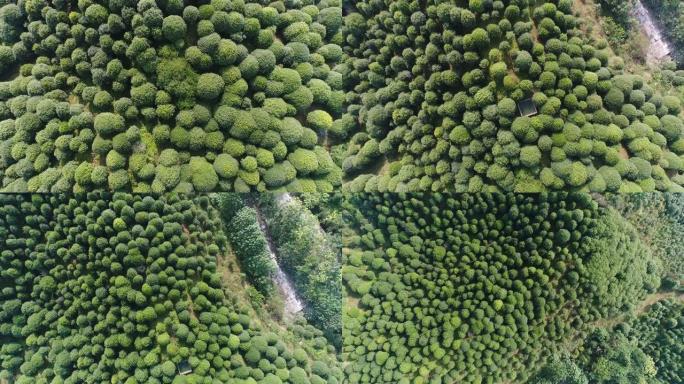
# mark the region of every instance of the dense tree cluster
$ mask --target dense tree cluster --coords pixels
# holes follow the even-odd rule
[[[638,194],[613,195],[609,196],[610,204],[617,208],[623,217],[635,227],[643,241],[649,245],[655,256],[661,259],[668,282],[673,287],[679,284],[684,290],[684,244],[681,240],[684,235],[684,194],[636,193]]]
[[[623,326],[617,327],[616,331],[623,334],[627,337],[636,340],[639,347],[654,360],[657,370],[656,377],[663,383],[671,383],[684,382],[684,342],[684,302],[672,300],[655,303],[645,314],[634,319]]]
[[[521,382],[543,364],[546,356],[594,321],[629,311],[646,293],[655,291],[660,283],[660,266],[632,227],[621,220],[614,209],[600,207],[589,195],[552,193],[539,195],[491,194],[448,195],[436,194],[359,194],[349,198],[347,215],[352,233],[345,236],[343,278],[348,294],[359,302],[347,306],[343,324],[343,351],[350,364],[345,368],[350,383],[382,383]]]
[[[680,69],[678,70],[674,62],[667,62],[662,65],[659,71],[654,72],[654,76],[658,81],[665,89],[672,87],[676,90],[675,95],[684,95],[684,92],[682,92],[682,88],[680,88],[684,86],[684,70]]]
[[[341,4],[339,0],[304,1],[214,0],[195,3],[176,0],[58,1],[31,0],[0,4],[0,189],[8,191],[67,192],[100,189],[158,193],[171,190],[190,192],[284,189],[296,191],[330,191],[341,182],[342,173],[322,144],[335,119],[341,115],[344,98],[341,74],[334,69],[342,54]]]
[[[581,344],[576,358],[566,355],[553,357],[546,366],[532,376],[528,384],[577,384],[628,383],[661,384],[679,383],[684,381],[684,304],[676,300],[664,300],[657,302],[644,313],[620,323],[612,328],[596,328]]]
[[[603,12],[602,13],[608,17],[611,17],[616,24],[623,26],[629,26],[630,22],[630,12],[632,9],[632,0],[600,0],[599,3]]]
[[[341,232],[344,228],[344,221],[342,217],[343,209],[342,205],[345,199],[345,194],[340,193],[324,194],[319,192],[314,194],[298,194],[297,196],[305,207],[318,218],[319,223],[328,236],[328,239],[336,244],[336,248],[341,249]]]
[[[577,27],[581,21],[573,15],[572,0],[537,2],[525,0],[468,1],[457,5],[450,1],[432,0],[424,2],[406,1],[363,1],[345,4],[344,15],[345,56],[340,66],[348,100],[343,117],[333,122],[332,133],[346,139],[336,150],[346,177],[352,180],[347,187],[354,191],[473,191],[494,190],[529,192],[549,190],[620,191],[682,190],[684,165],[684,124],[680,118],[681,102],[677,97],[661,95],[640,76],[626,73],[620,58],[612,57],[605,41],[594,41]],[[532,116],[521,116],[518,103],[530,99],[539,113]],[[662,17],[673,23],[680,23],[676,17]]]
[[[276,267],[271,259],[267,246],[267,240],[259,225],[256,210],[246,205],[241,195],[234,193],[218,193],[213,196],[213,202],[222,215],[227,235],[241,266],[241,270],[246,274],[250,282],[264,295],[268,296],[274,292],[273,278]]]
[[[73,383],[88,382],[145,383],[320,384],[341,382],[342,374],[321,331],[301,323],[287,337],[269,331],[251,318],[248,309],[233,300],[235,293],[222,288],[217,261],[227,244],[220,217],[206,196],[191,199],[173,194],[162,198],[125,194],[104,195],[92,194],[69,197],[62,195],[0,195],[0,381],[23,383]],[[180,378],[179,371],[187,363],[192,368],[192,375]]]
[[[580,363],[568,356],[560,357],[556,356],[529,380],[527,384],[554,384],[558,383],[571,384],[638,383],[647,384],[657,384],[662,383],[656,379],[657,369],[653,359],[637,346],[635,342],[628,339],[621,334],[612,334],[607,329],[598,328],[592,332],[584,342],[585,350]]]
[[[681,190],[684,183],[684,125],[679,98],[661,94],[642,77],[625,72],[620,58],[612,57],[605,40],[594,41],[578,28],[581,20],[573,15],[572,0],[553,0],[543,3],[521,0],[471,1],[455,6],[449,0],[346,2],[344,14],[341,0],[274,1],[252,0],[210,0],[191,5],[178,0],[48,2],[40,0],[0,5],[0,189],[8,191],[68,192],[101,189],[147,192],[266,191],[330,192],[346,178],[351,191],[519,191],[573,190],[619,192]],[[604,5],[618,21],[626,18],[626,1],[604,0]],[[520,115],[521,101],[529,101],[539,113],[528,117]],[[681,14],[681,7],[669,3],[656,8],[668,14]],[[667,29],[677,35],[680,26]],[[679,22],[670,16],[665,23]]]
[[[317,218],[302,204],[298,197],[280,194],[262,194],[260,206],[264,213],[270,235],[273,242],[279,263],[287,274],[291,276],[296,290],[305,303],[304,314],[308,321],[323,331],[331,342],[336,346],[340,346],[342,325],[341,312],[342,294],[341,269],[339,254],[340,249],[321,228]]]

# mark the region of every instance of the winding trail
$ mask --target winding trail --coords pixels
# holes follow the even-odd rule
[[[640,316],[649,310],[655,303],[666,300],[672,299],[678,302],[684,303],[684,294],[668,291],[665,292],[661,291],[649,294],[640,301],[636,305],[631,312],[632,315]],[[630,313],[624,313],[613,317],[601,319],[592,323],[596,326],[603,328],[611,328],[624,321],[629,314]]]

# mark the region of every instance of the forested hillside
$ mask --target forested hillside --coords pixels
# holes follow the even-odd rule
[[[556,193],[537,195],[493,194],[360,194],[348,196],[344,210],[349,225],[345,231],[343,279],[347,291],[343,328],[345,372],[350,383],[449,383],[458,382],[523,383],[548,364],[552,356],[569,356],[570,365],[582,350],[590,353],[592,340],[582,341],[595,329],[611,333],[610,324],[618,324],[627,337],[640,339],[641,358],[649,357],[660,383],[675,383],[683,364],[677,356],[683,340],[679,328],[684,320],[679,306],[673,306],[668,315],[654,314],[663,320],[625,320],[630,313],[643,311],[652,302],[675,295],[670,288],[658,292],[664,272],[662,256],[667,252],[655,252],[665,244],[649,244],[616,210],[587,194]],[[584,365],[590,367],[621,361],[618,355],[598,356],[588,356]],[[638,381],[609,381],[618,376],[620,366],[613,366],[602,377],[588,375],[593,383],[634,382]],[[669,233],[669,242],[680,244],[683,232]],[[570,374],[569,367],[549,369]],[[604,355],[609,341],[601,340]],[[563,383],[556,375],[556,380],[538,382]],[[587,383],[579,379],[568,383]]]
[[[613,54],[606,40],[591,32],[599,21],[579,12],[591,5],[570,0],[536,1],[527,0],[463,1],[432,0],[423,2],[403,0],[345,2],[343,58],[341,66],[348,102],[343,117],[333,123],[333,132],[348,138],[339,155],[350,191],[491,191],[538,192],[548,190],[568,190],[623,192],[681,190],[684,147],[680,98],[662,94],[642,74],[625,71],[623,59]],[[623,1],[602,2],[607,12],[627,10]],[[671,11],[660,15],[668,25],[682,23]]]
[[[299,197],[286,194],[261,194],[259,206],[264,214],[271,238],[275,245],[279,261],[287,273],[293,277],[295,287],[307,305],[303,312],[308,320],[322,330],[337,347],[341,344],[341,310],[342,286],[340,270],[340,248],[321,227],[317,217],[302,204]]]
[[[656,256],[660,258],[664,264],[667,277],[665,283],[673,287],[679,283],[684,289],[684,242],[679,241],[684,233],[684,194],[670,194],[649,193],[645,194],[619,195],[611,195],[609,199],[612,205],[618,209],[626,220],[633,224],[638,231],[639,235],[651,248]]]
[[[671,0],[0,0],[0,384],[684,384],[684,2]]]
[[[681,22],[684,17],[684,8],[680,1],[664,0],[644,0],[648,7],[655,15],[663,27],[664,32],[673,45],[674,49],[672,55],[674,59],[680,67],[684,64],[684,23]]]
[[[300,319],[292,324],[284,324],[256,314],[259,309],[246,301],[245,286],[227,286],[228,260],[232,252],[222,227],[221,216],[207,196],[190,198],[179,195],[155,197],[119,193],[115,195],[92,193],[75,196],[55,195],[0,195],[0,381],[12,383],[76,383],[80,382],[145,383],[321,384],[343,382],[335,351],[320,331]],[[240,271],[232,271],[233,279]],[[182,375],[188,369],[193,373]]]
[[[578,356],[574,358],[567,354],[554,356],[549,363],[533,376],[529,384],[554,384],[558,383],[577,384],[600,383],[647,383],[651,384],[668,383],[681,383],[684,379],[684,351],[682,341],[684,337],[684,296],[676,299],[657,302],[644,313],[616,325],[612,328],[595,328],[580,345],[578,349]]]
[[[333,69],[343,53],[340,47],[342,18],[339,0],[267,2],[254,0],[189,2],[178,0],[47,1],[25,0],[14,2],[0,1],[0,189],[8,191],[66,192],[99,189],[159,193],[172,190],[186,192],[267,190],[282,187],[297,191],[330,191],[341,182],[341,171],[322,144],[334,119],[340,115],[344,98],[341,75]]]
[[[653,78],[630,68],[592,28],[597,22],[585,11],[589,4],[574,4],[572,0],[367,1],[313,0],[298,1],[224,0],[189,2],[178,0],[55,1],[25,0],[0,3],[0,189],[5,191],[66,192],[98,189],[143,192],[267,191],[331,192],[343,184],[348,191],[504,191],[533,192],[563,190],[602,192],[681,191],[684,180],[684,145],[681,98],[657,85]],[[675,37],[679,28],[678,5],[650,1]],[[624,25],[628,9],[622,1],[601,1],[607,13]]]

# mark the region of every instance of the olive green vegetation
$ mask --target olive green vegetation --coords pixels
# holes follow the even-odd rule
[[[596,41],[579,30],[580,23],[592,24],[575,16],[572,0],[537,1],[511,0],[453,2],[440,0],[422,2],[402,0],[398,1],[361,1],[344,4],[344,57],[338,67],[343,76],[348,102],[341,118],[333,122],[331,133],[345,139],[333,151],[344,173],[350,191],[506,191],[529,192],[564,190],[602,192],[681,191],[684,184],[684,124],[681,118],[681,100],[675,96],[661,94],[641,76],[625,72],[622,58],[612,56],[605,40]],[[540,113],[530,117],[520,117],[517,103],[530,98]],[[377,165],[387,163],[378,175]],[[621,1],[605,1],[607,7]]]
[[[267,191],[330,192],[343,183],[349,191],[518,191],[574,190],[600,192],[681,191],[684,180],[684,132],[680,97],[661,93],[640,75],[628,74],[621,58],[612,56],[605,40],[594,41],[578,28],[583,21],[573,14],[572,0],[541,2],[526,0],[471,0],[455,5],[448,1],[364,1],[316,0],[297,1],[213,0],[190,6],[179,0],[95,2],[40,1],[0,2],[0,191],[64,192],[100,189],[148,192]],[[628,8],[624,1],[604,0],[616,21],[623,22]],[[530,98],[539,114],[520,117],[517,103]]]
[[[684,69],[677,69],[676,65],[672,62],[665,62],[660,67],[653,70],[652,74],[655,86],[665,95],[675,96],[681,100],[679,101],[684,101]]]
[[[556,384],[623,383],[664,384],[684,382],[684,306],[681,301],[666,300],[657,302],[644,313],[637,317],[633,317],[611,329],[595,329],[581,344],[579,356],[574,359],[566,355],[553,357],[549,363],[531,378],[529,384]]]
[[[318,218],[305,207],[297,196],[287,196],[269,193],[260,195],[259,207],[264,216],[279,264],[290,277],[299,296],[305,304],[303,311],[307,321],[322,331],[334,346],[340,347],[342,325],[341,321],[342,287],[339,247],[320,226]],[[301,194],[305,196],[318,194]]]
[[[112,195],[91,193],[69,197],[64,195],[0,195],[0,381],[19,384],[40,383],[114,382],[118,383],[271,384],[308,384],[341,383],[342,374],[334,349],[325,339],[322,332],[301,320],[289,327],[256,320],[253,309],[238,299],[240,292],[223,287],[221,258],[228,250],[220,214],[206,196],[192,198],[171,194],[159,198],[121,193]],[[193,374],[182,378],[177,373],[186,361],[191,367]]]
[[[266,237],[259,225],[256,211],[247,205],[240,194],[232,193],[218,193],[213,196],[214,204],[221,214],[224,223],[227,236],[240,263],[242,271],[246,274],[249,281],[261,294],[267,297],[273,294],[275,289],[273,279],[276,267],[270,256]]]
[[[635,340],[638,347],[646,354],[653,359],[657,370],[656,378],[662,383],[673,383],[684,382],[684,341],[684,306],[681,295],[679,301],[671,300],[656,303],[644,314],[627,322],[623,325],[616,327],[615,333],[623,334],[627,339]]]
[[[670,288],[675,288],[679,285],[684,290],[684,243],[681,239],[684,234],[684,194],[640,193],[636,194],[612,195],[608,197],[610,204],[620,211],[621,215],[635,227],[640,237],[648,244],[656,257],[660,258],[665,268],[666,277],[662,283]]]
[[[601,206],[587,194],[554,193],[537,195],[495,194],[448,195],[434,194],[357,194],[346,198],[344,213],[349,226],[344,230],[343,267],[342,275],[348,298],[343,317],[343,354],[347,364],[345,371],[350,383],[472,383],[523,382],[545,365],[547,356],[564,348],[564,344],[584,335],[596,321],[616,317],[632,310],[640,300],[660,287],[661,265],[633,228],[614,209]]]
[[[341,55],[341,0],[300,1],[214,0],[192,4],[179,0],[121,0],[98,3],[91,1],[39,1],[0,2],[0,190],[22,192],[67,192],[99,189],[159,193],[173,190],[181,192],[238,191],[277,189],[330,191],[341,183],[341,170],[321,145],[334,120],[341,115],[344,98],[341,75],[334,68]]]

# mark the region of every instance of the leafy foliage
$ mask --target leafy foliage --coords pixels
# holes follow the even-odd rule
[[[637,317],[628,323],[627,326],[618,328],[618,331],[625,334],[625,336],[637,340],[637,344],[648,356],[652,357],[657,369],[657,378],[664,383],[674,383],[684,381],[684,344],[680,341],[684,340],[684,303],[672,300],[655,303],[644,315]]]
[[[660,384],[681,382],[684,377],[684,365],[682,343],[684,336],[684,306],[680,300],[663,300],[655,303],[644,313],[618,324],[611,329],[597,328],[582,342],[575,358],[569,356],[555,357],[529,380],[529,384],[564,383],[576,384],[597,383],[616,383],[620,382]]]
[[[350,305],[346,310],[343,332],[343,351],[350,364],[345,368],[351,383],[390,382],[394,383],[429,382],[435,377],[444,382],[523,381],[542,364],[538,357],[547,355],[573,336],[577,336],[590,322],[625,312],[660,284],[659,265],[632,227],[622,221],[614,210],[601,207],[587,195],[554,193],[540,195],[490,194],[443,195],[439,194],[363,194],[350,196],[348,204],[349,233],[345,237],[343,277],[349,295],[358,299],[358,305]]]
[[[611,15],[612,19],[617,23],[622,26],[628,27],[629,25],[630,12],[632,5],[632,0],[601,0],[600,3],[604,12],[605,13]]]
[[[26,1],[0,3],[0,160],[0,190],[20,192],[75,192],[99,189],[160,193],[173,190],[178,192],[239,191],[278,189],[303,190],[300,178],[309,189],[328,191],[341,184],[341,171],[321,144],[334,118],[340,116],[344,93],[336,65],[342,54],[341,9],[339,0],[270,3],[254,0],[233,2],[220,0],[195,5],[180,1],[125,0],[112,2]],[[289,156],[303,150],[316,152],[317,160],[303,169],[290,167]],[[267,175],[286,166],[293,173],[281,182],[266,180]],[[173,164],[163,164],[161,153],[173,149]],[[249,158],[269,158],[252,167]],[[297,122],[296,126],[285,124],[286,118]],[[224,155],[232,156],[238,163],[231,162]]]
[[[624,218],[637,228],[637,233],[652,250],[655,256],[662,260],[666,274],[684,284],[684,245],[680,240],[684,231],[684,195],[680,194],[639,193],[641,194],[612,195],[609,197],[611,205],[615,206]]]
[[[592,383],[628,382],[657,383],[655,379],[657,371],[653,359],[645,353],[635,344],[620,334],[611,334],[606,330],[600,329],[593,332],[585,341],[582,362]]]
[[[681,152],[677,143],[683,132],[679,101],[657,93],[641,76],[625,72],[620,58],[612,57],[605,40],[596,41],[581,31],[570,0],[535,2],[524,0],[454,2],[435,0],[424,2],[396,1],[361,1],[345,7],[345,55],[340,65],[348,101],[344,114],[332,124],[334,134],[347,138],[337,149],[349,191],[498,191],[533,192],[564,190],[623,192],[682,190]],[[628,1],[604,0],[604,9],[621,22],[627,17]],[[515,104],[530,99],[539,113],[530,117],[520,116]],[[677,17],[667,17],[669,23],[678,23]],[[377,163],[387,163],[378,173]]]
[[[261,197],[261,207],[263,207],[270,235],[275,246],[279,262],[287,274],[292,277],[296,289],[305,303],[305,316],[309,322],[324,331],[329,340],[336,346],[341,345],[341,306],[342,298],[339,250],[319,225],[318,220],[296,197],[286,197],[276,194],[266,194]]]
[[[0,195],[0,380],[19,384],[47,382],[196,383],[321,383],[340,383],[342,373],[321,331],[303,323],[296,324],[291,331],[271,332],[252,319],[250,309],[238,303],[235,293],[223,288],[218,257],[226,250],[227,239],[222,229],[220,216],[206,196],[191,198],[174,194],[158,197],[118,193],[113,195],[91,193],[87,195]],[[178,375],[179,365],[187,360],[194,373],[186,378]]]
[[[222,215],[225,225],[228,238],[241,264],[241,270],[246,273],[250,282],[264,295],[270,295],[274,289],[272,278],[275,271],[275,266],[270,257],[267,246],[267,241],[258,223],[255,210],[245,205],[242,198],[239,194],[221,193],[214,195],[214,203]]]

